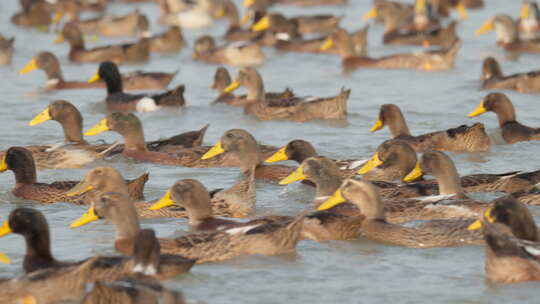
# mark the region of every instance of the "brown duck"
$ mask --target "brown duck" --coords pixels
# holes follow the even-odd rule
[[[540,53],[540,43],[537,41],[529,41],[521,40],[519,36],[518,28],[514,20],[509,15],[498,15],[487,20],[475,33],[477,35],[481,35],[490,31],[495,30],[497,37],[497,45],[505,49],[506,51],[518,53]]]
[[[59,61],[55,55],[49,52],[40,52],[19,71],[20,76],[36,69],[41,69],[46,73],[47,77],[46,89],[49,90],[75,89],[94,88],[98,87],[102,88],[106,87],[105,81],[100,81],[89,83],[86,81],[65,81],[63,75]],[[150,72],[135,71],[127,74],[122,75],[123,88],[128,91],[133,90],[156,90],[166,88],[177,73],[177,72],[172,73]]]
[[[79,63],[88,62],[95,62],[112,61],[116,63],[131,62],[146,62],[149,60],[150,48],[150,44],[148,38],[142,38],[139,42],[120,45],[108,46],[104,46],[92,49],[86,49],[81,32],[75,24],[66,22],[60,35],[55,41],[57,44],[66,40],[70,43],[70,51],[68,56],[70,61]]]
[[[246,95],[235,95],[231,92],[227,93],[225,91],[226,88],[230,86],[232,82],[228,70],[224,67],[218,67],[214,77],[214,81],[211,88],[218,91],[219,95],[216,99],[212,104],[217,104],[224,103],[228,105],[235,106],[244,106],[249,103],[254,101],[248,99]],[[283,99],[294,97],[294,93],[291,89],[287,88],[282,92],[271,92],[265,93],[265,98],[274,99],[274,98]]]
[[[438,131],[417,136],[412,136],[406,123],[402,113],[398,106],[393,104],[385,104],[380,107],[378,119],[371,129],[371,133],[377,131],[388,125],[393,139],[403,140],[410,144],[416,152],[421,152],[429,150],[438,150],[476,152],[489,151],[491,142],[486,132],[483,124],[477,123],[469,127],[465,125],[443,131]]]
[[[490,93],[481,101],[479,106],[472,112],[467,115],[470,117],[474,117],[489,111],[494,112],[497,116],[501,130],[503,139],[509,144],[510,144],[522,141],[540,140],[540,129],[529,127],[517,122],[514,106],[507,96],[501,93]]]
[[[142,37],[149,39],[150,43],[150,51],[154,53],[170,53],[177,52],[181,49],[186,46],[181,29],[177,26],[172,26],[164,32],[156,35],[151,35],[149,26],[149,22],[146,16],[142,15],[144,16],[139,17],[139,27],[142,33],[141,32]]]
[[[244,68],[239,71],[237,78],[226,88],[224,92],[229,93],[241,86],[245,87],[247,91],[247,100],[254,101],[246,105],[244,109],[246,114],[251,114],[262,120],[269,120],[280,119],[301,122],[323,119],[344,119],[347,114],[347,101],[350,94],[350,90],[342,89],[338,96],[322,98],[308,97],[293,97],[286,99],[266,99],[263,82],[259,73],[254,68]]]
[[[3,65],[10,64],[12,59],[14,40],[15,42],[15,37],[13,37],[9,39],[6,38],[0,34],[0,65]]]
[[[12,147],[6,151],[0,166],[0,173],[11,169],[15,176],[15,186],[11,192],[16,196],[23,199],[37,201],[43,203],[68,202],[79,204],[89,204],[90,197],[86,195],[80,196],[67,196],[66,192],[76,185],[77,181],[62,181],[54,182],[49,184],[37,182],[36,170],[32,154],[29,150],[21,147]],[[144,186],[148,178],[148,172],[138,178],[128,182],[129,195],[135,199],[142,199]]]
[[[530,212],[526,206],[516,201],[511,195],[497,200],[485,213],[481,219],[469,226],[469,229],[474,230],[482,228],[485,241],[485,269],[486,277],[489,281],[497,283],[514,283],[528,281],[536,281],[540,280],[540,268],[538,251],[540,247],[538,232],[534,219]]]
[[[346,31],[342,29],[337,29],[320,48],[331,47],[334,43],[339,50],[342,61],[342,67],[347,71],[353,70],[359,68],[399,69],[415,69],[424,71],[445,70],[453,68],[454,62],[461,45],[461,40],[456,40],[449,48],[442,50],[436,50],[417,53],[407,53],[392,55],[376,58],[365,56],[355,56],[353,45]]]
[[[52,22],[51,13],[51,9],[47,2],[42,0],[32,1],[28,1],[20,0],[19,2],[21,5],[22,11],[15,14],[11,17],[11,22],[17,26],[22,27],[41,27],[50,25]]]
[[[303,213],[292,221],[288,220],[281,223],[265,223],[213,232],[192,234],[173,239],[169,238],[162,238],[158,240],[164,253],[180,254],[189,258],[196,259],[198,263],[221,261],[249,254],[274,255],[294,251],[300,236],[302,225]],[[73,228],[104,218],[113,223],[116,229],[115,247],[118,251],[129,254],[135,237],[140,229],[137,214],[130,199],[123,195],[116,193],[106,193],[101,196],[86,214],[72,224]]]
[[[114,62],[106,61],[100,64],[97,72],[88,82],[92,83],[101,79],[105,82],[107,90],[107,96],[105,99],[108,111],[143,112],[150,112],[165,108],[180,107],[185,106],[185,100],[183,94],[185,90],[185,85],[178,85],[175,89],[166,91],[158,94],[129,94],[123,92],[123,81],[117,66]]]
[[[239,67],[254,66],[258,66],[263,64],[266,58],[261,48],[257,43],[245,42],[237,42],[222,46],[216,46],[215,40],[211,36],[205,35],[197,39],[194,44],[192,57],[196,60],[214,64],[226,64]]]
[[[364,218],[361,226],[362,236],[374,241],[407,247],[420,248],[446,247],[470,244],[475,244],[481,242],[482,238],[481,234],[473,231],[469,231],[467,228],[474,220],[463,219],[427,221],[412,227],[389,223],[386,218],[385,213],[385,204],[387,203],[382,201],[376,187],[369,182],[351,179],[347,179],[341,185],[338,191],[322,205],[319,208],[319,210],[326,210],[342,203],[348,201],[357,206],[361,211]]]
[[[540,93],[540,72],[539,70],[522,73],[518,73],[505,76],[498,62],[493,57],[487,57],[483,62],[481,79],[482,83],[481,88],[485,90],[502,89],[511,90],[523,93]]]

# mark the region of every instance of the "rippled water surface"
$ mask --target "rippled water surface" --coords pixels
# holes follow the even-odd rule
[[[123,71],[138,69],[168,71],[181,70],[170,86],[186,83],[187,106],[183,111],[140,114],[148,140],[155,139],[210,124],[204,144],[213,144],[226,129],[246,128],[262,143],[279,146],[297,137],[312,141],[321,154],[336,158],[368,158],[378,144],[389,137],[388,129],[370,135],[369,130],[382,103],[396,103],[402,108],[412,131],[417,134],[473,123],[466,116],[486,93],[478,91],[481,60],[488,55],[497,57],[506,73],[538,69],[538,56],[526,55],[512,61],[495,44],[494,34],[477,37],[472,33],[487,18],[499,12],[518,15],[520,1],[486,0],[487,6],[482,10],[470,11],[470,18],[459,24],[458,31],[464,42],[454,70],[445,72],[388,71],[360,70],[346,76],[341,73],[338,57],[292,53],[281,55],[271,49],[265,50],[269,60],[260,68],[267,90],[280,90],[288,86],[301,95],[326,96],[336,94],[343,86],[352,89],[349,105],[349,117],[346,123],[326,122],[295,123],[287,122],[261,122],[243,115],[241,109],[209,105],[216,93],[209,89],[216,66],[192,61],[189,48],[176,55],[153,56],[148,66],[122,66]],[[331,242],[322,244],[306,241],[300,243],[296,254],[273,257],[244,257],[221,263],[195,266],[190,274],[180,277],[167,285],[183,291],[191,302],[224,303],[276,303],[281,302],[306,303],[435,302],[439,303],[538,302],[537,285],[529,283],[510,286],[489,285],[484,279],[484,255],[482,247],[468,247],[421,250],[382,245],[361,239],[351,242]],[[16,50],[12,66],[0,66],[0,149],[6,149],[11,146],[62,142],[61,130],[58,124],[51,122],[28,128],[26,123],[55,99],[67,99],[83,112],[85,129],[104,117],[104,90],[79,90],[45,93],[39,90],[46,80],[41,71],[18,77],[17,71],[38,51],[50,50],[59,56],[67,80],[85,80],[95,73],[97,66],[92,64],[79,65],[68,62],[66,45],[52,45],[55,34],[15,28],[8,20],[18,8],[17,1],[1,1],[0,6],[0,33],[17,36]],[[109,224],[101,222],[71,231],[67,224],[85,212],[84,208],[65,204],[41,205],[15,198],[10,191],[14,183],[12,172],[0,174],[0,219],[5,219],[13,208],[25,205],[39,209],[45,214],[51,227],[54,254],[60,259],[79,259],[99,253],[113,253],[114,228]],[[148,199],[158,198],[176,179],[197,178],[210,188],[230,186],[238,175],[238,168],[193,169],[135,163],[118,156],[101,163],[119,168],[126,177],[133,177],[146,171],[152,174],[144,192]],[[451,154],[461,174],[538,169],[540,141],[510,145],[495,145],[489,154]],[[257,182],[257,215],[271,213],[294,214],[308,207],[314,191],[308,187],[294,184],[284,188],[273,183]],[[343,25],[350,30],[362,27],[361,15],[369,9],[371,0],[350,0],[348,6],[327,8],[300,8],[280,6],[275,8],[287,15],[322,13],[346,15]],[[13,235],[0,239],[0,249],[13,258],[13,264],[0,266],[0,276],[11,276],[20,273],[24,243],[20,236]],[[508,93],[516,108],[519,120],[527,125],[540,126],[537,96]],[[163,237],[179,235],[187,230],[186,221],[181,219],[143,220],[143,226],[153,228]],[[418,50],[412,47],[382,46],[382,27],[377,23],[369,29],[369,53],[375,55]],[[55,170],[39,172],[39,179],[44,182],[82,178],[87,169],[75,170]],[[201,34],[222,35],[228,26],[225,22],[217,22],[206,30],[185,30],[184,34],[190,43]],[[473,120],[484,122],[495,139],[500,142],[495,115],[490,113]],[[153,4],[136,5],[154,21],[158,14],[157,6]],[[135,5],[111,4],[109,12],[118,14],[130,11]],[[109,141],[121,139],[110,131],[99,138]],[[122,40],[102,38],[94,44],[116,43]],[[153,22],[154,32],[164,30]]]

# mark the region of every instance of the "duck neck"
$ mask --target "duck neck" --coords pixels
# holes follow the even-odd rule
[[[312,180],[316,185],[316,197],[324,197],[331,196],[340,186],[342,182],[342,179],[340,175],[336,174],[328,173],[328,172],[320,176],[312,179]]]
[[[108,94],[122,93],[123,91],[123,84],[121,76],[119,73],[114,73],[114,74],[104,79],[107,87],[107,90]]]
[[[231,3],[229,3],[225,9],[227,10],[227,18],[229,22],[229,27],[231,28],[236,27],[240,27],[240,20],[238,12],[235,5]]]
[[[464,193],[457,170],[453,164],[445,166],[444,170],[441,170],[434,175],[438,181],[439,189],[439,193],[442,195],[449,195],[456,194],[460,195]]]
[[[69,43],[72,51],[73,50],[84,50],[85,48],[85,46],[83,38],[81,33],[78,33],[78,35],[74,35],[69,38]]]
[[[48,80],[51,81],[56,81],[63,82],[64,80],[62,72],[59,64],[57,60],[55,60],[45,71]]]
[[[257,166],[262,163],[261,155],[259,147],[257,143],[247,144],[238,151],[235,154],[240,163],[240,168],[243,173],[247,175],[251,169]]]
[[[24,258],[24,270],[27,272],[31,272],[40,268],[44,268],[51,264],[56,263],[56,261],[53,256],[50,249],[50,240],[48,228],[45,227],[45,229],[41,231],[27,235],[25,235],[26,250],[26,254]]]
[[[343,32],[340,36],[338,41],[335,41],[337,47],[339,51],[339,53],[342,59],[350,58],[355,56],[354,46],[348,34],[349,33]]]
[[[132,129],[121,132],[125,142],[124,151],[148,152],[143,131],[142,129],[138,128],[132,128]]]
[[[370,202],[372,203],[356,204],[362,211],[362,214],[369,220],[382,221],[386,221],[384,207],[384,205],[380,197],[377,194],[377,196],[369,198]]]
[[[500,99],[494,110],[493,110],[496,114],[499,122],[499,126],[502,127],[507,123],[516,121],[516,116],[514,107],[508,99],[504,98],[505,99]]]
[[[33,159],[29,159],[31,160],[26,161],[23,166],[18,166],[15,168],[10,169],[14,172],[16,183],[17,185],[28,184],[33,184],[37,183],[37,178],[35,164]]]
[[[133,245],[136,238],[140,230],[140,226],[137,213],[134,206],[130,200],[129,202],[130,206],[126,206],[122,212],[118,212],[114,214],[111,220],[115,225],[116,230],[115,245],[116,249],[121,252],[131,255],[133,252]]]
[[[82,116],[78,113],[74,113],[74,115],[70,115],[57,121],[61,124],[64,134],[64,141],[71,143],[83,144],[87,144],[83,137]]]
[[[259,74],[255,76],[253,76],[253,80],[249,83],[246,85],[247,97],[248,100],[257,101],[261,101],[265,99],[265,92],[263,82]]]
[[[400,112],[395,115],[391,121],[389,121],[388,126],[393,137],[395,138],[399,136],[411,136],[411,134],[406,122],[401,112]]]

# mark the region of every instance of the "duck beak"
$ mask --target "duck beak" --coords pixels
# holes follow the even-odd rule
[[[407,182],[411,182],[419,178],[423,175],[420,162],[417,162],[417,163],[415,167],[408,175],[403,178],[403,181]]]
[[[12,231],[10,227],[9,221],[7,219],[0,228],[0,237],[2,237],[12,233]]]
[[[484,113],[488,111],[487,110],[484,105],[484,100],[482,100],[479,105],[475,110],[468,114],[468,117],[475,117]]]
[[[99,219],[95,212],[94,206],[93,206],[88,209],[88,211],[79,218],[73,222],[70,226],[72,228],[76,228],[87,224],[98,220]]]
[[[221,140],[219,140],[216,144],[201,157],[202,160],[205,160],[216,156],[221,154],[225,152],[225,151],[222,147]]]
[[[52,22],[52,24],[59,24],[62,19],[63,15],[61,12],[56,12],[54,15]]]
[[[417,13],[421,13],[425,10],[426,6],[425,0],[417,0],[415,4],[415,12]]]
[[[383,122],[379,119],[375,122],[375,123],[370,130],[370,132],[375,132],[383,128],[384,126]]]
[[[493,20],[491,19],[490,19],[486,21],[480,28],[475,31],[475,35],[478,36],[493,30],[494,28],[493,24]]]
[[[224,93],[230,93],[234,91],[238,88],[240,87],[240,83],[236,81],[233,81],[230,85],[223,90]]]
[[[477,230],[481,228],[482,226],[482,220],[480,219],[476,220],[476,221],[469,225],[467,229],[470,230]],[[485,219],[490,223],[493,223],[495,220],[491,214],[492,208],[493,207],[489,207],[485,212],[484,215]]]
[[[335,193],[317,208],[320,211],[327,210],[346,201],[346,199],[342,196],[342,192],[339,188],[338,190],[334,192]]]
[[[220,18],[224,17],[226,13],[225,14],[225,9],[222,7],[220,7],[217,11],[215,16],[218,18]]]
[[[174,205],[176,203],[172,200],[170,190],[168,190],[162,198],[161,198],[154,204],[150,207],[149,206],[148,210],[157,210],[170,206]]]
[[[266,159],[265,162],[270,163],[288,160],[289,159],[286,153],[286,146],[281,148],[278,151],[271,156]]]
[[[6,255],[4,253],[0,252],[0,263],[8,264],[12,263],[11,262],[10,258]]]
[[[19,75],[23,75],[31,71],[38,69],[39,67],[36,60],[33,58],[19,71]]]
[[[521,8],[520,13],[520,17],[523,21],[523,19],[528,19],[530,15],[529,6],[527,3],[524,3]]]
[[[334,42],[332,38],[330,37],[328,37],[322,45],[321,44],[320,51],[325,51],[331,48],[334,44]]]
[[[363,15],[362,19],[365,21],[367,21],[378,16],[378,13],[376,7],[373,7],[370,11]]]
[[[460,19],[462,19],[463,20],[468,18],[468,14],[465,5],[464,6],[463,1],[461,1],[457,4],[456,9],[459,15]]]
[[[86,182],[86,179],[84,179],[76,185],[65,193],[65,195],[69,197],[81,195],[90,191],[94,189],[94,187]]]
[[[100,80],[101,79],[98,73],[97,73],[91,77],[87,82],[89,83],[93,83]]]
[[[246,8],[248,8],[252,6],[253,6],[253,5],[255,2],[255,0],[244,0],[243,2],[243,6]]]
[[[47,107],[47,108],[33,118],[28,124],[28,126],[34,126],[50,120],[53,118],[50,115],[49,107]]]
[[[3,156],[5,157],[3,157],[1,162],[0,163],[0,172],[4,172],[9,169],[8,168],[6,160],[6,155]]]
[[[252,18],[252,14],[250,12],[246,12],[245,14],[240,21],[240,25],[243,26],[247,24],[251,19]]]
[[[307,179],[303,172],[303,165],[300,166],[288,176],[280,181],[279,184],[281,185],[285,185],[298,181]]]
[[[375,168],[383,164],[383,161],[380,160],[378,152],[375,152],[375,153],[371,159],[367,162],[359,169],[357,173],[360,174],[365,174],[369,172]]]
[[[264,16],[266,17],[261,18],[258,22],[251,27],[251,30],[255,32],[259,32],[265,30],[269,28],[271,24],[270,25],[270,20],[268,16]]]
[[[99,134],[111,130],[108,126],[108,122],[106,118],[103,119],[91,128],[84,133],[85,136],[91,136]]]
[[[58,44],[63,42],[65,41],[65,37],[61,34],[59,35],[58,35],[56,39],[52,42],[55,44]]]

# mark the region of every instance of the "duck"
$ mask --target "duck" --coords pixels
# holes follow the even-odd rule
[[[377,187],[367,181],[351,179],[345,179],[338,189],[328,200],[318,207],[318,210],[327,210],[345,202],[349,202],[357,206],[361,211],[364,218],[361,226],[362,236],[370,240],[378,242],[400,246],[415,248],[427,248],[448,247],[461,245],[480,244],[483,238],[481,234],[475,231],[471,231],[467,229],[470,224],[474,222],[474,219],[461,219],[426,221],[412,226],[409,225],[405,226],[388,222],[385,215],[385,202],[381,199]]]
[[[91,83],[102,79],[106,83],[107,91],[107,96],[105,99],[108,111],[124,111],[129,112],[133,111],[140,112],[152,112],[164,108],[181,107],[185,105],[185,100],[183,94],[185,90],[185,85],[178,85],[175,89],[166,91],[162,93],[150,95],[148,94],[128,94],[123,92],[123,83],[120,73],[116,64],[110,61],[105,61],[100,64],[97,73],[87,81]]]
[[[231,129],[224,132],[220,139],[205,154],[201,156],[201,160],[206,160],[226,154],[238,159],[241,172],[245,174],[254,168],[255,178],[278,181],[289,175],[293,171],[292,167],[280,165],[265,165],[261,163],[265,156],[261,152],[261,148],[252,134],[243,129]]]
[[[239,72],[236,78],[223,92],[230,93],[243,85],[247,91],[247,99],[253,101],[245,106],[244,112],[255,116],[261,120],[274,120],[276,119],[300,122],[325,119],[345,119],[347,114],[347,101],[350,95],[350,91],[342,88],[339,95],[331,97],[293,97],[286,99],[266,99],[263,82],[261,77],[257,70],[252,68],[242,68]]]
[[[195,3],[187,1],[174,1],[160,0],[160,15],[158,21],[159,23],[167,25],[176,25],[183,29],[191,29],[204,28],[210,26],[213,22],[211,14],[212,10],[213,2],[209,0],[200,0]]]
[[[31,153],[28,149],[21,147],[11,147],[5,152],[0,165],[0,173],[11,169],[15,176],[15,187],[11,190],[15,196],[26,200],[36,201],[42,203],[70,202],[76,204],[89,204],[89,196],[67,196],[66,192],[78,183],[75,181],[58,181],[51,183],[41,183],[37,181],[37,177],[35,163]],[[135,199],[141,199],[143,195],[144,186],[148,179],[148,172],[135,179],[128,181],[129,194]]]
[[[84,133],[85,136],[93,136],[106,131],[113,131],[119,133],[124,139],[124,147],[122,153],[125,157],[131,158],[140,161],[168,165],[203,168],[221,166],[239,166],[239,160],[229,152],[211,159],[202,160],[201,157],[211,148],[206,146],[188,148],[182,147],[166,147],[160,151],[150,151],[145,141],[141,121],[132,113],[113,112],[108,115],[93,127]],[[275,151],[275,148],[265,146],[262,152],[266,155]]]
[[[238,67],[257,66],[261,65],[265,62],[266,57],[260,46],[256,43],[241,41],[228,44],[224,46],[217,46],[213,37],[206,35],[197,38],[194,44],[192,58],[195,60],[202,61],[213,64],[224,64]]]
[[[56,6],[56,12],[54,20],[55,23],[59,23],[65,14],[67,21],[76,24],[80,31],[84,34],[97,34],[108,37],[123,36],[135,36],[136,33],[140,31],[139,26],[139,20],[143,15],[136,9],[129,13],[121,16],[112,16],[108,15],[103,17],[98,17],[89,19],[81,20],[79,18],[81,11],[81,4],[75,1],[65,1]]]
[[[46,73],[47,79],[45,90],[52,90],[77,89],[96,88],[106,88],[105,81],[98,81],[91,83],[84,81],[65,81],[57,56],[50,52],[38,52],[19,72],[20,75],[24,75],[32,71],[40,69]],[[172,73],[158,72],[151,72],[135,71],[133,72],[121,75],[124,89],[128,91],[139,90],[156,90],[166,88],[178,71]]]
[[[373,7],[361,17],[364,21],[368,21],[371,19],[375,19],[376,21],[383,22],[387,25],[391,25],[391,28],[402,28],[406,26],[412,20],[414,13],[414,5],[406,3],[395,1],[382,0],[378,0],[373,2]]]
[[[520,17],[517,21],[520,39],[525,41],[530,40],[535,40],[539,38],[540,26],[540,11],[537,2],[531,1],[527,1],[522,4],[520,11]]]
[[[375,132],[387,126],[389,127],[393,139],[397,139],[407,141],[413,148],[417,152],[423,152],[429,150],[441,150],[461,152],[484,152],[490,150],[491,142],[483,124],[477,123],[470,126],[464,125],[444,131],[438,131],[417,136],[412,136],[406,123],[403,115],[399,107],[394,104],[383,104],[380,108],[378,119],[370,131]]]
[[[14,47],[15,37],[12,37],[8,39],[3,36],[0,33],[0,65],[6,65],[11,63],[13,52]]]
[[[282,52],[295,52],[318,53],[330,54],[335,55],[339,55],[339,49],[334,45],[328,48],[320,46],[325,42],[328,41],[328,35],[324,36],[310,39],[278,39],[274,46],[278,50]],[[366,25],[360,30],[349,33],[350,39],[353,45],[354,53],[357,56],[365,56],[367,53],[368,44],[367,35],[369,29],[369,25]]]
[[[162,33],[156,35],[152,35],[150,31],[149,22],[147,17],[143,15],[144,16],[139,17],[139,28],[141,32],[141,37],[149,39],[150,47],[150,52],[155,53],[172,53],[180,51],[186,44],[180,27],[176,26],[170,26],[168,30]]]
[[[502,136],[506,143],[511,144],[522,141],[540,140],[540,129],[528,127],[518,122],[516,116],[515,110],[513,105],[509,98],[504,93],[491,93],[484,97],[481,101],[477,108],[475,110],[468,114],[468,117],[475,117],[489,111],[494,112],[497,116],[501,130]]]
[[[488,57],[483,61],[481,78],[482,82],[481,88],[485,90],[492,89],[503,89],[516,91],[522,93],[536,93],[540,92],[540,71],[537,70],[528,72],[512,74],[505,76],[497,60],[492,57]]]
[[[31,1],[19,0],[20,6],[21,4],[22,11],[15,14],[11,18],[11,22],[15,25],[19,27],[27,28],[36,27],[48,27],[52,22],[50,6],[44,0]]]
[[[439,46],[445,48],[450,48],[454,43],[456,41],[460,39],[457,35],[456,31],[457,21],[453,21],[446,27],[437,29],[430,31],[421,31],[401,32],[397,30],[386,30],[383,36],[383,43],[386,44],[411,45],[421,45],[425,47],[434,46]]]
[[[258,7],[267,8],[273,5],[290,5],[303,6],[301,7],[308,6],[327,6],[342,5],[346,4],[349,0],[245,0],[243,3],[244,7],[248,8],[253,7]]]
[[[60,43],[66,40],[70,43],[70,51],[68,57],[70,61],[80,63],[93,62],[98,63],[109,60],[119,64],[120,63],[128,62],[135,63],[147,62],[150,57],[150,44],[148,38],[143,38],[135,43],[129,43],[120,45],[104,46],[92,49],[86,49],[81,32],[75,23],[66,23],[63,28],[61,33],[54,42],[56,43]]]
[[[240,41],[251,40],[255,39],[259,36],[262,34],[258,32],[254,32],[249,29],[243,28],[242,26],[249,21],[251,10],[246,13],[245,17],[241,21],[239,14],[238,9],[234,2],[230,0],[222,0],[222,7],[218,11],[218,15],[227,19],[229,25],[223,37],[226,41]]]
[[[485,242],[485,271],[486,277],[490,282],[506,284],[530,281],[536,281],[540,280],[540,266],[538,263],[538,255],[539,241],[538,230],[533,217],[526,206],[518,202],[511,196],[507,196],[499,199],[489,208],[481,218],[469,226],[470,230],[475,231],[482,230]]]
[[[339,17],[332,15],[311,15],[292,17],[288,18],[279,13],[275,12],[270,13],[264,12],[262,17],[255,23],[251,26],[251,30],[255,32],[261,32],[270,29],[277,33],[281,32],[281,29],[287,27],[293,27],[295,36],[305,34],[328,34],[334,31],[339,25],[343,17]]]
[[[523,40],[519,37],[519,33],[517,23],[509,16],[504,14],[500,14],[489,19],[479,28],[475,31],[475,35],[478,36],[494,30],[497,36],[497,45],[509,52],[518,53],[540,53],[540,43],[537,41],[531,41]]]
[[[255,225],[239,227],[220,231],[196,233],[174,238],[162,238],[158,239],[163,253],[178,254],[191,259],[196,259],[196,264],[211,262],[223,261],[243,255],[259,254],[264,255],[273,255],[286,253],[294,251],[299,240],[304,214],[300,213],[293,221],[288,220],[283,222],[263,223]],[[72,229],[103,218],[115,225],[116,233],[115,249],[126,254],[132,246],[134,237],[139,230],[139,223],[136,212],[130,198],[119,193],[103,193],[91,208],[80,218],[71,224]]]
[[[278,151],[273,154],[269,157],[265,159],[265,163],[271,163],[290,160],[295,162],[299,165],[307,158],[319,155],[313,145],[308,141],[300,139],[295,139],[288,142],[287,145],[280,147]],[[356,160],[333,160],[338,166],[344,177],[348,177],[354,174],[359,167],[365,164],[366,160]]]
[[[376,151],[368,162],[367,162],[358,170],[357,174],[362,174],[362,178],[366,180],[386,181],[390,182],[403,180],[407,175],[410,172],[415,168],[417,161],[416,151],[405,141],[392,139],[383,142],[378,146]]]
[[[230,75],[228,71],[225,67],[218,67],[214,76],[214,81],[211,88],[218,91],[219,95],[213,102],[212,104],[226,104],[232,106],[244,106],[252,101],[248,100],[246,95],[235,95],[231,93],[226,93],[225,89],[230,86],[232,82]],[[265,98],[290,98],[294,96],[293,90],[287,88],[282,92],[271,92],[265,93]]]
[[[345,71],[351,71],[358,68],[404,69],[414,69],[424,71],[446,70],[453,69],[455,58],[461,46],[461,40],[458,39],[454,41],[451,47],[440,50],[435,50],[413,53],[407,53],[390,55],[377,58],[366,56],[356,56],[350,39],[346,31],[342,29],[338,29],[328,37],[326,41],[321,46],[321,51],[331,47],[335,44],[339,51],[339,54],[342,60],[341,64]]]

